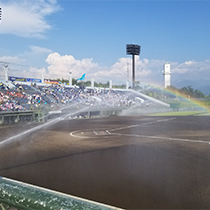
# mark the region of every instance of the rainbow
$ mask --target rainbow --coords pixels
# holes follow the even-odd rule
[[[209,113],[210,113],[210,109],[209,105],[206,105],[208,104],[203,102],[203,101],[195,99],[196,98],[191,98],[187,95],[181,93],[175,90],[171,89],[165,89],[161,87],[153,86],[151,86],[153,89],[161,91],[164,93],[166,93],[179,98],[180,99],[190,104],[192,108],[192,106],[194,106],[198,107]],[[179,102],[178,100],[177,102]]]

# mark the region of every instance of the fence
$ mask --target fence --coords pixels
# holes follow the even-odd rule
[[[37,111],[22,111],[0,112],[0,125],[12,124],[17,123],[21,121],[30,121],[43,122],[45,121],[45,117],[44,111],[40,110],[35,110]]]
[[[21,210],[69,210],[67,209],[76,210],[120,210],[119,208],[87,200],[73,196],[43,188],[17,181],[1,177],[0,178],[0,203],[0,209],[3,210],[9,209],[11,207]]]

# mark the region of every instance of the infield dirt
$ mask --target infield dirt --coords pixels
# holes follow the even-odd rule
[[[137,116],[135,117],[116,117],[61,121],[56,124],[36,131],[10,141],[5,141],[8,137],[16,134],[28,126],[20,126],[1,127],[0,146],[0,176],[6,177],[40,186],[103,203],[127,209],[210,209],[210,125],[210,117],[189,116],[163,117],[151,117]]]

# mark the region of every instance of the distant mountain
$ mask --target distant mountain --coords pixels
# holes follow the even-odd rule
[[[180,88],[190,86],[195,90],[196,89],[200,91],[204,94],[206,95],[210,95],[210,81],[204,80],[205,79],[201,79],[194,81],[190,80],[174,81],[172,81],[172,86],[173,86],[180,89]]]
[[[206,95],[210,95],[210,85],[206,85],[208,86],[203,86],[198,89],[199,90]]]

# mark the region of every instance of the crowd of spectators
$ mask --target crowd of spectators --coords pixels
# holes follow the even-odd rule
[[[137,103],[134,97],[131,97],[122,91],[116,91],[108,89],[91,89],[75,87],[66,87],[61,85],[39,86],[35,84],[28,85],[18,84],[13,84],[12,88],[0,82],[0,111],[19,111],[41,109],[56,109],[66,105],[70,103],[79,103],[85,106],[98,106],[109,107],[130,106],[133,104]]]
[[[25,110],[25,109],[16,98],[23,98],[26,96],[20,92],[19,92],[12,90],[2,83],[0,83],[0,111],[14,111]]]

